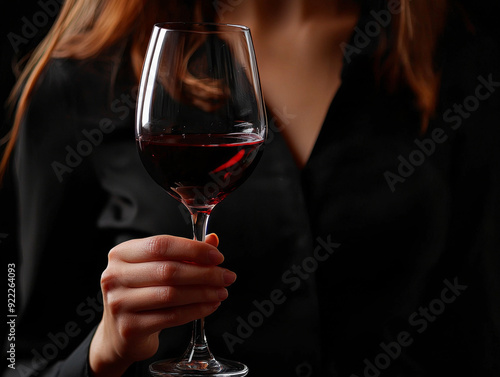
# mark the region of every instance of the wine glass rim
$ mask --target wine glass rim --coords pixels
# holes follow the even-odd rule
[[[221,23],[211,22],[194,22],[174,21],[172,22],[163,22],[154,24],[155,27],[169,31],[186,32],[200,33],[207,34],[214,34],[228,32],[239,32],[243,31],[246,32],[250,30],[247,26],[236,24]],[[225,30],[195,30],[188,28],[196,25],[216,27],[221,27],[228,28]],[[185,28],[179,27],[183,25],[187,26]]]

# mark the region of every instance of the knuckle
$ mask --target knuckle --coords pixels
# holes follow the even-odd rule
[[[176,263],[170,262],[164,262],[166,263],[162,263],[158,264],[158,275],[160,280],[164,283],[170,283],[174,281],[175,275],[176,275],[178,271],[178,267]]]
[[[171,241],[170,237],[166,236],[156,236],[148,238],[148,244],[146,248],[147,252],[151,258],[156,259],[160,258],[164,256],[164,251],[169,249],[171,246]]]
[[[120,259],[119,254],[120,256],[120,245],[118,245],[114,247],[108,252],[108,262],[114,261]]]
[[[117,322],[117,330],[119,334],[122,339],[129,339],[133,338],[137,330],[135,325],[136,321],[132,318],[128,317],[125,317],[118,321]]]
[[[111,268],[106,268],[101,275],[100,283],[101,287],[103,293],[106,293],[112,290],[115,285],[115,276],[111,270],[109,269]]]
[[[111,294],[109,292],[106,296],[106,305],[110,313],[114,316],[115,316],[123,312],[124,304],[125,303],[123,299],[119,297],[115,294]]]

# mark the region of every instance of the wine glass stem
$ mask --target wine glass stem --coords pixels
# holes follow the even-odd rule
[[[204,360],[206,361],[215,360],[209,349],[205,334],[204,322],[204,318],[201,318],[194,321],[191,342],[185,356],[189,359],[190,362],[194,362]],[[208,221],[210,213],[205,212],[201,212],[191,209],[191,213],[193,230],[193,238],[197,241],[204,242],[205,240]]]
[[[206,232],[209,217],[211,213],[204,212],[200,212],[192,209],[190,210],[191,214],[194,240],[205,242]]]

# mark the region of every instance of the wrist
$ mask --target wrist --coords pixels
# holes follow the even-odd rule
[[[124,360],[115,353],[111,347],[107,344],[106,339],[110,339],[104,333],[103,327],[101,322],[98,327],[90,345],[89,352],[89,374],[93,377],[118,377],[122,376],[131,364],[131,363]]]

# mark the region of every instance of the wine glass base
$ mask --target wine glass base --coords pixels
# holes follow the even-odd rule
[[[192,362],[176,359],[169,359],[156,362],[150,365],[150,374],[155,377],[182,376],[198,376],[202,377],[213,376],[219,377],[242,376],[246,376],[248,373],[248,367],[241,363],[224,359],[212,360],[207,362],[199,361],[192,361]]]

